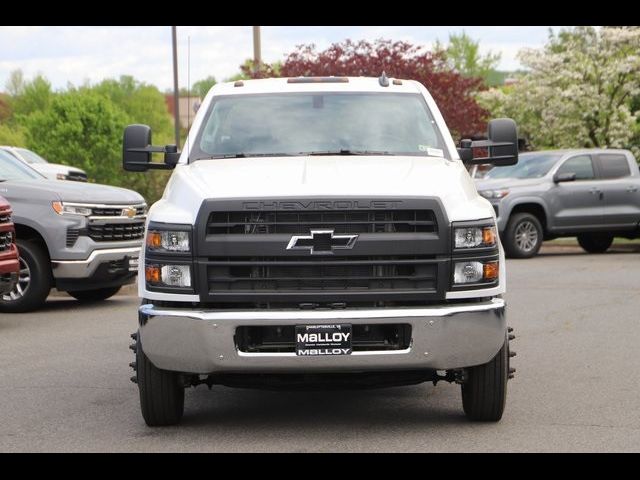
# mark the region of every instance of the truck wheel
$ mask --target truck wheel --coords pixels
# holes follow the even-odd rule
[[[154,366],[142,350],[139,332],[136,342],[136,357],[137,381],[139,389],[141,409],[144,420],[148,426],[161,426],[174,425],[180,422],[184,409],[184,387],[180,385],[178,373],[159,369]]]
[[[577,236],[579,245],[588,253],[604,253],[611,245],[613,241],[613,235],[605,233],[585,233]]]
[[[467,369],[467,379],[462,385],[462,391],[463,409],[468,419],[478,421],[499,421],[503,413],[506,401],[507,384],[509,364],[509,351],[508,340],[505,340],[504,345],[493,359],[488,363]]]
[[[83,303],[95,302],[105,300],[111,297],[117,293],[121,288],[121,286],[115,286],[117,287],[112,287],[89,290],[73,291],[68,291],[67,293],[78,300]]]
[[[505,243],[504,241],[505,253],[512,258],[531,258],[537,254],[542,244],[544,234],[542,226],[537,217],[529,213],[519,213],[512,216],[509,221],[505,233]]]
[[[17,244],[20,256],[19,260],[20,270],[17,284],[10,292],[2,296],[0,302],[0,311],[5,312],[17,313],[35,310],[43,305],[51,289],[52,282],[49,258],[41,245],[35,242],[17,239]]]

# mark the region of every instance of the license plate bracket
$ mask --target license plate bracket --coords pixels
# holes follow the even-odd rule
[[[327,325],[297,325],[295,330],[296,336],[296,355],[301,356],[344,355],[350,355],[352,352],[352,324],[329,324]]]

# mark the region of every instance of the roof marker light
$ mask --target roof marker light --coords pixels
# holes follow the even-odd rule
[[[335,77],[332,76],[328,77],[304,77],[288,78],[287,83],[297,84],[298,83],[348,83],[349,79],[346,77]]]

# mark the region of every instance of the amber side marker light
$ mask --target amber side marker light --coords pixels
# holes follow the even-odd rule
[[[496,243],[496,231],[495,227],[491,226],[493,227],[487,227],[483,228],[482,234],[483,238],[483,244],[486,245],[495,245]]]
[[[499,264],[498,260],[493,262],[483,263],[483,280],[487,281],[496,280],[499,275]]]
[[[161,283],[161,267],[154,265],[145,265],[145,278],[148,283]]]
[[[147,247],[154,248],[152,249],[157,249],[161,247],[162,245],[162,236],[160,232],[154,231],[149,231],[147,235],[146,242]]]

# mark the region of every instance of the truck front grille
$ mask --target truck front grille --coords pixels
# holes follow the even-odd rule
[[[208,282],[210,292],[295,291],[315,290],[326,291],[361,291],[406,290],[428,291],[435,290],[437,275],[437,266],[432,259],[415,257],[359,257],[320,259],[311,259],[307,257],[288,257],[284,259],[264,257],[246,259],[222,258],[212,258],[208,263]]]
[[[11,232],[0,232],[0,251],[3,251],[8,250],[13,242],[13,233]]]
[[[97,217],[117,217],[122,216],[123,207],[92,207],[92,216]],[[145,206],[135,206],[136,210],[136,215],[144,215],[145,211]]]
[[[98,224],[90,223],[87,228],[89,237],[97,242],[106,241],[111,241],[134,240],[143,238],[145,225],[143,220],[138,222],[126,223],[112,223]]]
[[[411,233],[428,232],[435,232],[437,228],[436,218],[433,211],[412,209],[394,211],[374,210],[356,211],[352,210],[340,211],[306,211],[300,212],[278,211],[240,211],[212,212],[207,223],[207,231],[208,235],[223,234],[276,234],[283,233],[298,234],[307,233],[312,229],[322,229],[331,228],[337,233],[390,233],[407,232]]]
[[[328,198],[213,200],[203,202],[195,228],[194,286],[201,302],[215,308],[279,308],[286,305],[296,308],[337,308],[423,305],[444,299],[448,288],[451,252],[449,223],[439,199],[422,197],[390,198]],[[326,248],[327,254],[315,255],[311,249],[290,249],[293,235],[309,235],[312,230],[327,230],[336,235],[354,235],[349,248]],[[329,239],[313,237],[311,247],[324,251],[322,242]]]
[[[363,324],[353,325],[352,336],[352,348],[353,352],[364,351],[383,351],[404,350],[409,348],[411,339],[411,324]],[[295,352],[295,326],[243,326],[236,329],[236,345],[241,352],[254,353],[288,353]]]

